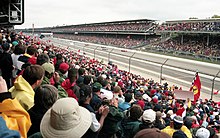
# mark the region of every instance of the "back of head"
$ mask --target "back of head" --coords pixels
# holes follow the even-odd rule
[[[179,131],[174,132],[172,138],[187,138],[186,134],[182,131],[181,130],[177,130]]]
[[[14,54],[18,55],[26,53],[25,52],[25,47],[21,45],[17,45],[14,50]]]
[[[142,108],[138,105],[136,105],[134,104],[130,109],[130,117],[131,119],[136,121],[137,120],[142,116],[143,112]]]
[[[102,87],[102,86],[99,82],[95,82],[93,85],[93,92],[100,92],[100,91]]]
[[[160,131],[159,129],[153,128],[151,129],[144,129],[138,132],[134,137],[135,138],[171,138],[169,135],[165,133]]]
[[[4,51],[8,51],[10,48],[10,44],[6,42],[4,44],[3,42],[2,48]]]
[[[39,55],[38,55],[36,64],[37,63],[39,65],[41,65],[45,63],[50,61],[49,56],[47,54],[43,53]]]
[[[192,127],[192,119],[190,117],[186,117],[184,120],[184,125],[189,129],[193,128]]]
[[[32,85],[37,82],[37,81],[42,79],[45,73],[44,69],[39,65],[30,65],[32,66],[28,66],[24,71],[22,75],[25,80],[31,85]]]
[[[35,91],[34,102],[35,106],[37,106],[41,108],[43,110],[47,110],[55,103],[58,98],[58,89],[52,85],[46,84],[39,86]]]
[[[85,74],[85,69],[83,68],[79,68],[78,72],[80,76]]]
[[[115,93],[119,93],[121,91],[121,87],[119,86],[115,86],[113,92]]]
[[[72,68],[71,67],[68,71],[68,77],[71,81],[71,82],[75,81],[78,77],[78,69]]]
[[[125,102],[130,102],[132,99],[132,94],[128,93],[126,93],[124,94],[125,100]]]
[[[83,82],[85,85],[89,85],[90,84],[92,79],[91,76],[87,75],[85,75],[84,78]]]
[[[82,104],[83,103],[88,99],[86,98],[90,98],[92,95],[92,90],[91,86],[87,85],[83,85],[80,89],[79,91],[80,93],[80,98],[79,102]]]
[[[32,46],[29,46],[27,49],[27,54],[32,55],[37,54],[38,53],[37,49]]]
[[[181,128],[183,124],[183,118],[180,116],[175,116],[173,120],[174,124],[174,129],[178,130],[181,129]]]

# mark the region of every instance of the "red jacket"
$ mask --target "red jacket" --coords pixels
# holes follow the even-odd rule
[[[66,80],[62,82],[61,86],[65,89],[68,94],[68,96],[74,98],[78,101],[78,99],[74,92],[72,88],[75,84],[76,86],[76,82],[71,83],[69,79],[66,79]]]

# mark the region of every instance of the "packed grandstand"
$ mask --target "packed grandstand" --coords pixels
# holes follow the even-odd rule
[[[107,22],[90,24],[86,24],[65,26],[50,27],[42,28],[36,28],[33,30],[37,33],[42,32],[48,32],[53,33],[55,37],[79,41],[114,46],[123,48],[134,49],[139,49],[152,52],[169,54],[187,57],[193,59],[197,58],[211,62],[219,62],[220,58],[220,46],[219,38],[220,24],[220,19],[189,20],[166,21],[165,23],[159,24],[157,21],[144,19],[145,20],[132,20],[111,22]],[[33,28],[23,30],[23,31],[31,33]]]
[[[181,86],[170,85],[167,83],[161,84],[151,79],[121,69],[115,64],[111,62],[106,64],[97,59],[90,58],[83,54],[79,54],[76,50],[70,50],[57,46],[43,36],[36,36],[31,34],[53,33],[53,37],[85,42],[131,49],[135,49],[168,54],[183,55],[198,58],[205,58],[212,62],[220,60],[220,46],[219,31],[220,20],[198,20],[168,21],[162,24],[158,24],[155,20],[134,20],[75,25],[51,27],[23,29],[14,31],[6,28],[1,28],[0,37],[0,44],[1,48],[0,57],[0,67],[1,71],[0,84],[0,137],[5,138],[8,134],[12,137],[49,138],[71,137],[100,138],[142,138],[148,136],[162,138],[212,138],[216,137],[220,130],[220,122],[219,115],[220,103],[211,99],[201,99],[198,95],[200,92],[201,84],[198,74],[195,75],[195,79],[191,90],[196,92],[194,95],[194,100],[186,99],[176,99],[174,91],[181,90]]]

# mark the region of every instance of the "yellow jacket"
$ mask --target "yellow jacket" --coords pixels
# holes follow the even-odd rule
[[[7,127],[12,130],[16,130],[19,131],[22,138],[27,138],[27,133],[31,125],[31,122],[30,117],[27,111],[23,109],[23,108],[20,104],[17,99],[6,99],[1,103],[0,104],[0,114],[6,122]]]
[[[162,130],[161,131],[166,133],[172,137],[174,132],[178,130],[176,130],[174,129],[169,126],[168,126]],[[192,138],[192,135],[190,131],[187,127],[183,125],[180,130],[184,132],[186,134],[187,138]]]
[[[34,105],[34,95],[35,93],[32,88],[30,84],[20,75],[16,80],[15,79],[14,86],[8,90],[10,91],[8,92],[11,92],[12,98],[16,98],[24,109],[27,111],[28,110]]]

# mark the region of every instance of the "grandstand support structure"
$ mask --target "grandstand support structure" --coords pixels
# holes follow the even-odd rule
[[[0,26],[3,27],[13,27],[13,25],[20,25],[24,23],[24,0],[0,0]]]
[[[9,0],[9,6],[8,4],[9,11],[8,16],[9,14],[9,23],[12,24],[16,25],[17,24],[23,24],[24,22],[24,0]]]

